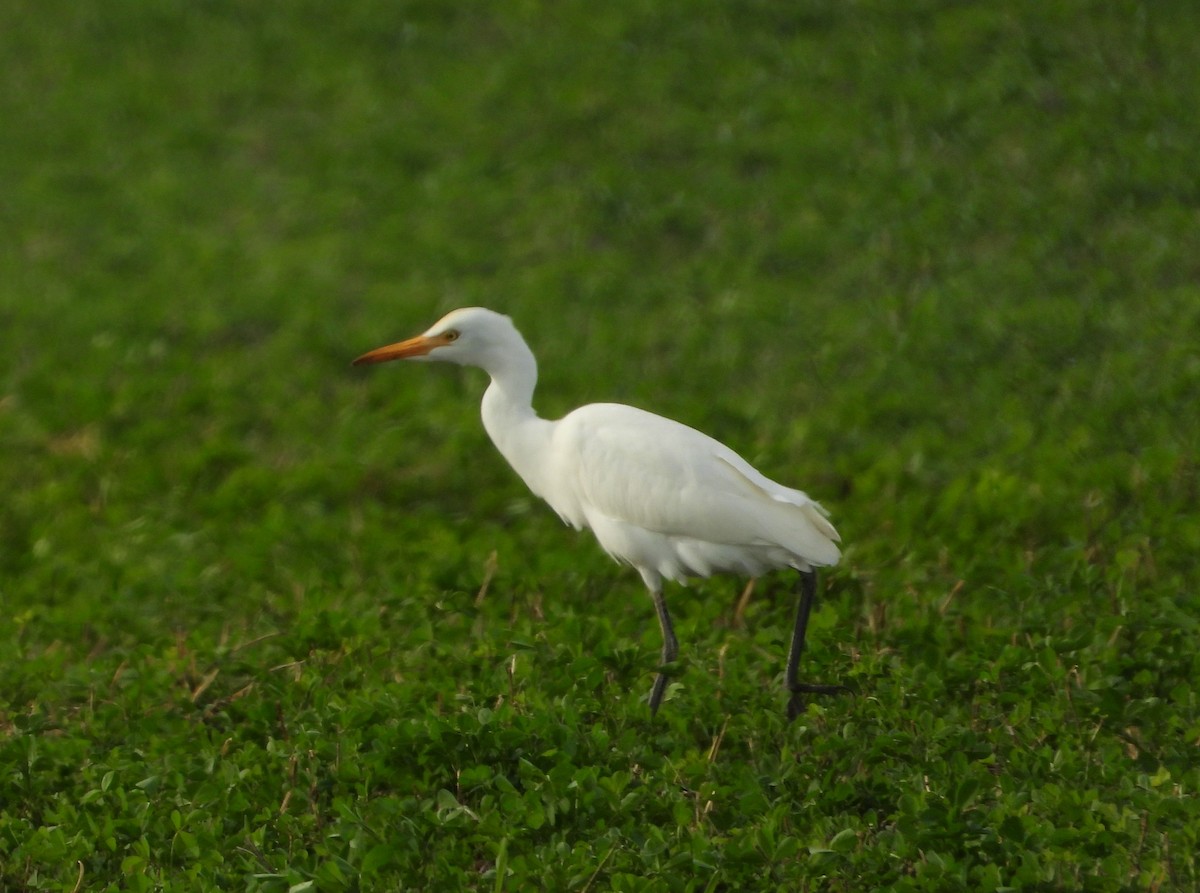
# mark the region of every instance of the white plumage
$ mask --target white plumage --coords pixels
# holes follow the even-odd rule
[[[727,446],[686,425],[626,405],[606,403],[582,406],[556,421],[539,418],[531,406],[538,371],[533,354],[508,317],[481,307],[453,310],[420,336],[374,350],[355,359],[355,365],[400,359],[446,361],[483,368],[492,378],[482,400],[483,423],[492,441],[530,489],[576,529],[589,528],[610,556],[637,569],[655,601],[664,638],[663,665],[676,659],[677,645],[662,593],[662,581],[729,572],[755,577],[774,568],[792,567],[801,573],[802,588],[788,664],[789,715],[800,710],[802,693],[838,691],[841,686],[800,684],[795,677],[815,588],[814,568],[837,564],[839,536],[821,507],[803,492],[769,480]],[[650,696],[651,710],[656,712],[666,685],[666,674],[660,669]]]

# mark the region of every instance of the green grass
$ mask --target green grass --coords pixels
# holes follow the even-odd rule
[[[1200,7],[1188,2],[687,2],[125,3],[11,0],[0,16],[0,891],[71,890],[1194,890],[1200,888],[1200,714],[1198,710],[1200,361]],[[543,363],[538,405],[550,417],[589,400],[621,399],[688,422],[723,439],[773,477],[805,488],[830,508],[848,546],[811,626],[806,676],[852,687],[787,725],[781,682],[794,595],[786,575],[762,579],[739,617],[740,580],[716,579],[668,592],[684,653],[658,720],[644,707],[659,648],[657,624],[639,583],[525,492],[478,424],[479,373],[418,367],[348,368],[358,352],[421,330],[450,307],[480,303],[512,314]]]

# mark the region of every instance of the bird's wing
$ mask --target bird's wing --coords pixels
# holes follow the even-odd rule
[[[822,514],[820,507],[801,491],[785,487],[762,475],[733,451],[711,437],[682,424],[632,407],[615,404],[593,404],[576,410],[561,421],[555,434],[556,479],[568,481],[580,512],[600,512],[606,517],[662,534],[725,544],[779,544],[823,564],[837,561],[836,532]]]

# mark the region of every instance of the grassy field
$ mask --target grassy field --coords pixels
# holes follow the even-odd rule
[[[1200,571],[1200,173],[1200,7],[1191,2],[642,2],[120,3],[8,0],[0,15],[0,890],[935,891],[1200,889]],[[803,673],[852,688],[787,724],[781,682],[794,598],[790,576],[762,578],[739,610],[745,580],[717,579],[667,591],[683,650],[678,675],[656,720],[645,709],[660,635],[641,583],[529,495],[488,442],[478,419],[479,372],[403,366],[350,369],[351,358],[472,303],[512,314],[543,363],[537,406],[548,417],[593,400],[629,401],[712,432],[776,479],[805,488],[829,508],[846,541],[844,563],[826,575]]]

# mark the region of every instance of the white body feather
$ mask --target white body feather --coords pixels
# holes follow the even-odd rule
[[[575,410],[557,424],[551,440],[545,498],[564,520],[577,528],[589,527],[607,553],[649,574],[677,581],[722,571],[754,576],[776,567],[792,566],[802,570],[838,562],[837,533],[806,494],[770,481],[725,445],[687,426],[632,407],[614,404],[594,404]]]

